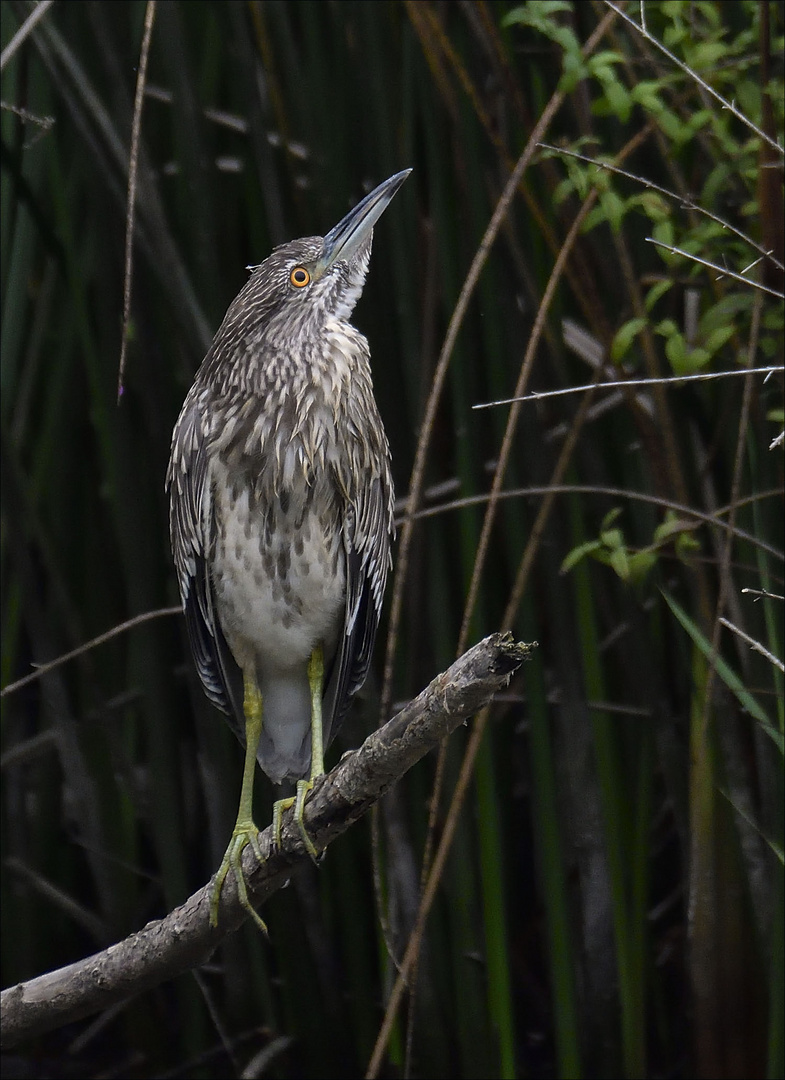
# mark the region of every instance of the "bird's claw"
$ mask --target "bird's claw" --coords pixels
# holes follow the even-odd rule
[[[245,822],[238,821],[236,825],[221,864],[212,884],[210,900],[210,925],[216,927],[218,923],[218,913],[220,897],[224,882],[230,869],[236,882],[240,904],[248,911],[261,931],[268,936],[267,926],[250,901],[242,865],[242,853],[245,847],[250,845],[259,863],[264,862],[258,838],[258,831],[253,821]]]
[[[273,844],[276,849],[280,849],[281,841],[282,818],[283,812],[294,806],[294,818],[305,847],[314,862],[318,862],[319,853],[307,831],[303,820],[304,808],[307,796],[314,786],[314,780],[302,780],[297,781],[296,796],[275,801],[273,808]]]

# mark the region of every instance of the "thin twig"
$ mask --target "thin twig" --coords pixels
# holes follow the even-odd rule
[[[148,0],[145,15],[143,39],[141,47],[135,95],[130,151],[128,182],[126,230],[122,336],[118,378],[118,403],[123,393],[131,302],[132,284],[133,250],[138,162],[142,112],[150,47],[156,8],[156,0]]]
[[[31,673],[5,686],[0,692],[0,698],[8,695],[35,681],[61,665],[106,642],[130,629],[147,621],[167,615],[182,614],[182,608],[178,606],[149,611],[138,615],[114,627],[110,630],[87,642],[82,644],[73,650],[39,666]]]
[[[705,381],[735,376],[750,375],[750,369],[739,368],[725,371],[640,379],[618,379],[598,384],[594,383],[545,391],[532,391],[527,394],[473,405],[472,410],[478,410],[527,401],[540,401],[550,398],[586,392],[595,389],[622,389],[658,385],[679,385],[686,382]],[[785,372],[783,364],[752,368],[753,373],[769,374]]]
[[[505,499],[547,495],[551,492],[558,494],[581,494],[601,495],[624,500],[640,501],[677,512],[685,516],[731,532],[737,538],[745,541],[781,561],[785,561],[785,553],[760,538],[722,520],[722,516],[731,512],[731,506],[727,505],[709,513],[683,503],[661,496],[635,490],[599,485],[568,485],[551,483],[504,490],[498,497]],[[467,496],[418,511],[415,516],[417,520],[434,516],[487,502],[489,495],[485,493],[474,496]],[[781,487],[750,494],[733,504],[736,509],[763,499],[782,499]]]
[[[773,296],[781,300],[785,300],[785,294],[772,289],[753,279],[746,278],[742,275],[713,263],[687,251],[667,244],[650,237],[645,237],[646,241],[663,248],[674,254],[681,256],[713,270],[721,277],[729,277]]]
[[[0,55],[0,73],[6,66],[30,34],[53,4],[55,0],[42,0],[32,11]]]
[[[782,672],[785,673],[785,664],[775,656],[760,642],[753,638],[740,628],[728,620],[724,617],[720,617],[719,623],[737,635],[753,649],[758,652]]]
[[[740,591],[744,594],[749,594],[754,596],[754,601],[756,604],[759,599],[764,598],[773,599],[781,601],[785,600],[785,596],[774,593],[766,589],[757,589],[745,587]]]

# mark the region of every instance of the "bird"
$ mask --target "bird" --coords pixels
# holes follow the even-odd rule
[[[368,340],[349,322],[368,273],[374,226],[412,170],[406,168],[370,191],[327,235],[302,238],[278,246],[257,266],[229,307],[187,395],[173,431],[166,483],[169,499],[171,547],[191,651],[206,696],[222,713],[246,750],[237,822],[210,891],[210,923],[217,927],[221,891],[229,871],[235,879],[240,902],[266,934],[266,924],[250,902],[240,859],[247,845],[263,861],[252,809],[255,763],[275,784],[296,780],[296,796],[274,802],[273,843],[279,847],[282,813],[291,806],[305,847],[315,859],[317,851],[303,823],[304,803],[316,779],[324,773],[324,753],[368,673],[391,557],[394,497],[389,445],[373,392]]]

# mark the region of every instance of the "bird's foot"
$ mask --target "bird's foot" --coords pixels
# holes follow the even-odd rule
[[[258,831],[253,820],[237,820],[229,845],[212,885],[210,901],[210,922],[213,927],[217,927],[220,896],[226,876],[231,868],[237,886],[239,901],[252,917],[259,928],[264,934],[268,934],[266,925],[250,902],[242,866],[242,851],[250,844],[259,863],[264,862],[258,838]]]
[[[297,781],[296,796],[279,800],[274,803],[273,810],[273,843],[276,848],[280,848],[282,817],[284,811],[294,806],[294,818],[306,849],[316,863],[319,854],[305,827],[303,819],[304,807],[307,796],[314,786],[314,779]]]

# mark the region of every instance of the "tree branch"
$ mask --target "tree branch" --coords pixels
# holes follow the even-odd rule
[[[229,875],[222,891],[218,928],[209,926],[210,885],[206,885],[162,920],[154,921],[122,941],[97,954],[3,991],[0,997],[1,1045],[5,1048],[123,1001],[204,962],[224,937],[239,927],[248,915],[239,903],[233,876]],[[493,634],[468,651],[387,724],[369,736],[358,750],[345,754],[333,770],[317,782],[305,805],[304,822],[319,853],[368,811],[406,771],[453,730],[485,706],[527,657],[532,647],[514,642],[510,634]],[[294,867],[309,858],[290,812],[284,815],[280,850],[272,850],[271,827],[258,835],[264,861],[258,864],[249,847],[244,852],[243,866],[252,903],[259,905],[288,880]]]

